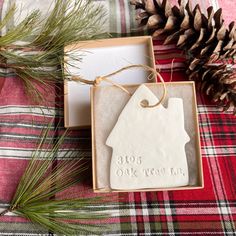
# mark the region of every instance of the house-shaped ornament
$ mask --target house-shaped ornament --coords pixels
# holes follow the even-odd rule
[[[190,139],[184,128],[184,119],[183,102],[181,98],[170,98],[168,101],[168,107],[166,108],[161,105],[154,108],[142,107],[141,102],[146,99],[151,105],[158,103],[158,98],[145,85],[141,85],[132,96],[121,113],[116,124],[107,139],[106,144],[112,148],[112,156],[110,170],[110,185],[111,189],[124,190],[130,190],[150,188],[164,188],[186,186],[189,182],[188,167],[185,150],[185,145]]]

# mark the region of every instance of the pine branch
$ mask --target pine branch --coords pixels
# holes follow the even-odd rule
[[[11,208],[5,210],[1,212],[0,211],[0,216],[4,216],[5,215],[12,210],[9,209]]]
[[[70,0],[56,0],[54,7],[47,18],[40,20],[41,12],[35,11],[19,24],[9,29],[0,39],[0,63],[12,73],[14,73],[22,80],[26,92],[30,97],[34,101],[38,103],[45,99],[38,87],[47,89],[48,86],[58,85],[63,82],[64,78],[62,65],[66,64],[63,51],[65,46],[78,41],[99,38],[104,33],[102,29],[105,21],[105,11],[101,5],[96,6],[90,1],[76,0],[75,2]],[[0,25],[5,26],[11,19],[15,12],[15,8],[13,5],[7,13]],[[18,42],[19,40],[25,42],[20,44]],[[76,59],[80,62],[80,57]]]
[[[67,151],[61,160],[57,160],[57,163],[54,167],[54,162],[60,147],[65,139],[66,133],[65,133],[56,141],[52,138],[50,138],[50,125],[44,133],[43,133],[37,149],[33,152],[32,157],[23,175],[20,180],[14,196],[9,208],[0,213],[0,217],[10,212],[25,218],[53,232],[65,235],[74,235],[80,233],[93,233],[100,234],[106,230],[102,223],[98,224],[93,223],[94,220],[100,220],[109,216],[101,211],[100,204],[108,200],[104,195],[103,200],[99,197],[68,199],[52,199],[55,195],[80,182],[82,176],[87,168],[87,163],[85,163],[81,154],[77,154],[72,151]]]

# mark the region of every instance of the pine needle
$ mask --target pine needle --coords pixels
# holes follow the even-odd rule
[[[102,32],[102,28],[105,22],[105,13],[103,8],[101,5],[95,6],[91,0],[87,1],[77,0],[73,3],[73,1],[67,0],[57,0],[55,4],[54,8],[49,16],[44,23],[40,26],[41,30],[38,35],[32,43],[33,46],[41,47],[45,49],[50,49],[61,48],[77,41],[90,39],[97,38]]]
[[[16,26],[12,26],[8,29],[6,33],[1,35],[0,40],[0,44],[1,50],[5,50],[4,47],[8,48],[12,46],[13,43],[17,44],[17,41],[23,40],[27,40],[28,37],[34,32],[35,26],[39,20],[40,13],[37,9],[31,13],[21,22],[17,25]],[[15,5],[11,5],[9,9],[2,21],[0,23],[0,29],[2,29],[11,21],[14,16],[16,9]]]
[[[8,212],[12,212],[33,222],[55,233],[66,235],[74,235],[92,233],[100,234],[106,230],[102,224],[96,224],[91,222],[107,217],[107,214],[102,213],[99,205],[102,201],[99,197],[91,198],[65,199],[60,200],[54,199],[55,195],[78,183],[81,179],[81,175],[88,168],[81,155],[77,155],[72,151],[66,152],[64,158],[61,160],[57,160],[57,164],[54,166],[57,154],[66,136],[66,131],[58,140],[50,139],[50,125],[43,134],[36,151],[32,154],[32,158],[29,162],[27,167],[19,183],[16,191],[9,208],[0,214],[3,215]]]

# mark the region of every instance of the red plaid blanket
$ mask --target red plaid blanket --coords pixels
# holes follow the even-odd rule
[[[114,194],[115,198],[121,196],[124,203],[120,206],[106,206],[106,210],[111,213],[111,217],[104,223],[112,226],[106,235],[235,235],[236,229],[236,118],[229,112],[223,113],[216,107],[209,103],[206,98],[198,93],[198,109],[199,115],[205,188],[201,190],[187,191],[172,191]],[[22,85],[17,78],[9,77],[0,79],[0,211],[6,208],[13,195],[19,180],[31,155],[37,144],[41,129],[53,118],[56,126],[59,119],[63,117],[63,106],[51,105],[48,109],[44,105],[38,106],[32,105],[23,92]],[[154,47],[157,65],[167,82],[170,78],[170,70],[173,61],[174,72],[173,80],[184,80],[184,55],[172,45],[164,46],[155,40]],[[26,220],[16,216],[10,214],[0,218],[0,235],[49,235],[43,231]],[[78,131],[74,130],[65,141],[65,148],[73,148],[87,153],[89,157],[91,153],[90,142],[90,131]],[[127,30],[126,17],[128,17],[126,10],[127,0],[111,0],[109,5],[119,8],[121,23],[120,28],[123,34]],[[80,195],[84,197],[92,195],[91,180],[89,179],[66,193],[70,195]],[[228,20],[236,15],[236,10],[232,7],[233,1],[218,0],[209,2],[216,8],[219,4],[224,8],[224,14]],[[208,1],[199,1],[205,9]],[[51,96],[54,96],[53,90]]]

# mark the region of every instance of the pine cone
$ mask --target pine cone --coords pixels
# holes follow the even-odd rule
[[[226,110],[232,105],[235,107],[234,112],[236,115],[236,72],[233,68],[234,59],[236,55],[236,35],[235,22],[231,22],[227,28],[225,27],[221,8],[214,13],[212,6],[207,9],[207,15],[202,14],[199,4],[192,10],[189,0],[186,5],[182,0],[178,0],[179,6],[171,6],[170,1],[166,0],[161,1],[159,0],[130,0],[131,4],[135,5],[136,9],[140,9],[137,13],[137,19],[142,27],[147,30],[154,38],[164,37],[164,44],[176,43],[177,47],[185,51],[187,59],[187,70],[186,72],[190,79],[201,83],[202,90],[216,102]]]

